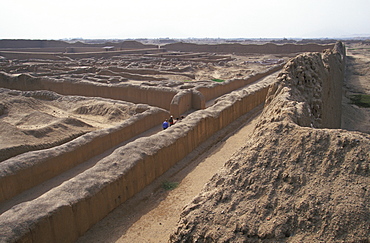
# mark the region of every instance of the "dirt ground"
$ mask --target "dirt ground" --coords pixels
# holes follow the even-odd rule
[[[223,168],[224,164],[233,154],[246,144],[249,135],[253,130],[257,117],[255,116],[247,120],[240,129],[226,139],[220,141],[200,156],[193,158],[187,158],[179,165],[168,172],[143,191],[115,210],[92,228],[82,237],[77,242],[168,242],[170,235],[175,232],[180,215],[183,209],[201,190],[214,174],[218,172]],[[342,124],[344,129],[361,131],[366,133],[370,133],[369,126],[369,116],[370,112],[368,108],[357,107],[349,102],[348,95],[352,93],[362,93],[369,94],[370,84],[370,75],[368,66],[370,59],[370,49],[366,46],[355,46],[348,46],[348,56],[347,75],[344,87],[343,98],[343,105]],[[179,183],[175,189],[168,191],[162,188],[162,183],[167,181]],[[188,166],[183,165],[189,162],[189,159],[192,161]]]

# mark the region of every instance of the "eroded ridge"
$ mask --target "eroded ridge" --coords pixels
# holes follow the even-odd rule
[[[4,89],[0,89],[0,97],[2,110],[0,124],[0,136],[7,139],[0,141],[0,161],[4,160],[25,152],[51,148],[63,144],[89,132],[105,128],[113,127],[123,122],[129,118],[144,111],[131,103],[102,99],[73,96],[64,96],[48,91],[19,91]]]
[[[369,225],[370,180],[369,175],[370,138],[368,134],[327,128],[338,128],[338,121],[332,121],[322,113],[334,110],[333,103],[326,104],[321,101],[329,95],[324,87],[337,87],[338,77],[343,77],[343,50],[340,45],[335,50],[322,53],[302,54],[291,60],[280,74],[279,80],[269,92],[264,110],[256,127],[253,136],[243,148],[227,162],[225,169],[211,179],[204,190],[183,210],[177,231],[171,236],[171,242],[307,242],[368,241],[370,232]],[[336,94],[331,94],[334,99],[342,94],[339,89],[330,89]],[[332,114],[332,119],[341,119],[337,114]]]

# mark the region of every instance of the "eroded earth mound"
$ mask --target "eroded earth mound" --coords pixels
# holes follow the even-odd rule
[[[143,112],[137,105],[128,102],[99,98],[93,98],[78,96],[65,96],[49,91],[18,91],[0,88],[0,131],[0,136],[5,139],[0,139],[0,162],[14,156],[25,152],[49,148],[65,143],[86,133],[103,128],[112,127],[122,122],[136,114]]]
[[[369,176],[370,146],[370,135],[365,133],[325,128],[323,118],[323,104],[318,101],[323,95],[323,82],[321,73],[330,72],[325,53],[319,54],[303,54],[290,61],[280,75],[278,84],[270,91],[265,108],[252,136],[241,150],[228,160],[224,169],[213,177],[200,194],[184,209],[176,232],[171,235],[170,242],[369,242],[370,228],[370,180]],[[297,67],[301,68],[300,72],[295,72]]]

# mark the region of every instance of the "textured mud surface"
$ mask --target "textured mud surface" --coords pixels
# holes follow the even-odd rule
[[[302,66],[304,73],[313,75],[308,81],[301,82],[299,74],[289,71],[291,65],[302,64],[301,59],[311,60],[309,56],[302,56],[284,70],[278,85],[269,95],[268,102],[251,138],[241,150],[228,160],[223,171],[215,175],[209,182],[204,189],[182,212],[177,231],[171,237],[171,242],[312,242],[320,241],[329,242],[347,241],[346,242],[368,241],[370,232],[369,198],[370,136],[365,133],[344,131],[346,130],[314,128],[320,127],[321,115],[317,98],[321,89],[319,80],[313,76],[320,68],[313,59]],[[318,108],[315,112],[312,107]],[[308,89],[302,88],[308,85]]]
[[[1,109],[0,130],[0,136],[5,139],[0,139],[0,161],[7,159],[14,156],[25,152],[53,147],[67,142],[90,131],[114,126],[122,122],[128,118],[143,111],[134,104],[126,102],[99,98],[91,98],[75,96],[64,96],[48,91],[30,91],[24,92],[5,89],[0,89],[0,105]]]

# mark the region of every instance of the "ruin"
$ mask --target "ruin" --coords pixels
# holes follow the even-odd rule
[[[133,112],[108,127],[102,128],[98,127],[70,137],[68,141],[45,148],[29,146],[28,151],[15,152],[14,148],[1,147],[2,154],[7,154],[0,163],[0,202],[3,209],[0,218],[1,241],[10,241],[74,241],[113,209],[141,190],[183,158],[213,134],[226,126],[244,114],[265,102],[269,104],[280,83],[290,75],[296,76],[297,82],[305,87],[307,81],[323,80],[317,99],[310,103],[309,110],[296,111],[297,116],[292,116],[301,126],[335,128],[340,127],[340,93],[344,70],[345,54],[343,46],[309,44],[305,45],[244,45],[236,44],[214,45],[200,45],[181,43],[168,44],[158,47],[132,42],[114,43],[92,46],[80,44],[73,46],[62,42],[34,41],[7,42],[0,43],[1,68],[0,77],[1,94],[5,97],[1,102],[1,113],[4,117],[10,114],[10,105],[5,100],[32,98],[32,103],[42,100],[58,103],[63,95],[66,103],[81,100],[92,104],[71,109],[75,120],[66,121],[81,126],[81,121],[89,124],[83,115],[97,113],[106,115],[106,110],[116,109],[118,104],[129,107]],[[113,148],[114,150],[83,171],[26,202],[11,203],[14,198]],[[325,50],[333,48],[333,53],[324,57],[328,71],[320,71],[316,76],[304,70],[305,65],[294,62],[288,66],[290,70],[278,74],[290,57],[300,52]],[[187,118],[165,131],[158,130],[162,121],[171,114],[178,117],[185,113]],[[102,111],[93,101],[96,97],[109,106]],[[135,138],[147,130],[155,130],[150,136]],[[263,60],[285,60],[276,62],[263,62]],[[309,63],[320,58],[318,53]],[[24,119],[15,126],[26,124]],[[34,134],[41,129],[30,129]],[[104,49],[108,46],[112,47],[108,52]],[[317,93],[313,86],[312,93]]]
[[[278,81],[272,85],[267,96],[264,110],[255,128],[253,136],[240,151],[230,158],[222,171],[214,176],[198,196],[183,210],[177,230],[171,236],[170,242],[338,242],[368,242],[369,238],[369,161],[370,138],[368,134],[359,132],[351,132],[340,129],[342,91],[341,87],[344,76],[345,54],[343,46],[338,43],[333,50],[322,53],[307,53],[299,55],[288,62],[283,71],[279,74]]]

